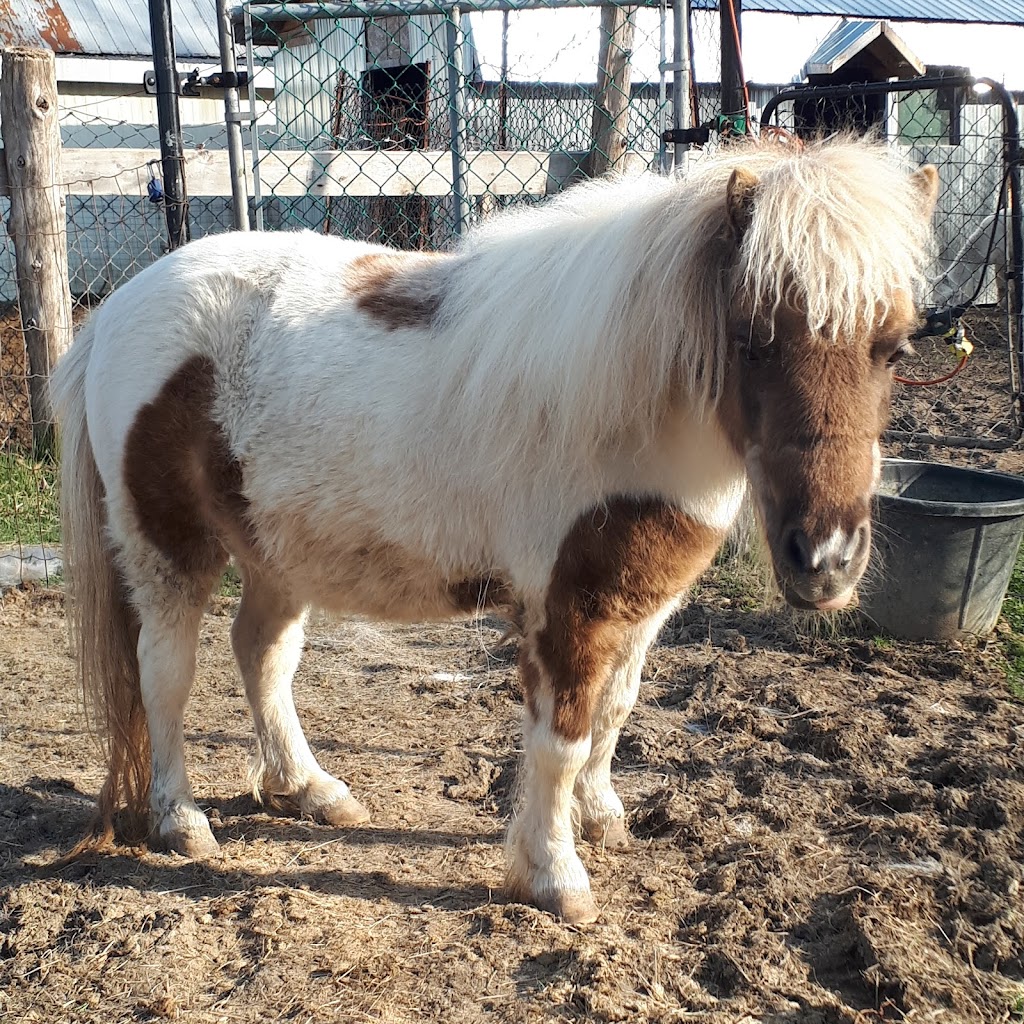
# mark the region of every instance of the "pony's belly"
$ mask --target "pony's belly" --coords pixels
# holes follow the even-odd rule
[[[277,551],[266,559],[268,569],[285,577],[291,591],[305,603],[333,613],[355,614],[395,622],[442,620],[492,612],[514,619],[518,603],[507,584],[495,576],[458,568],[445,572],[434,560],[367,530],[339,531],[334,536],[314,535],[295,522],[290,529],[279,527],[272,532],[278,542],[262,546],[264,552]]]

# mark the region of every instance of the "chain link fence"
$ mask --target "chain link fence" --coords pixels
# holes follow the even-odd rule
[[[62,177],[67,188],[66,209],[69,286],[72,302],[72,322],[76,327],[100,299],[161,256],[168,246],[158,161],[159,134],[153,101],[141,88],[134,90],[107,87],[108,95],[60,95],[59,121],[63,153]],[[19,306],[14,247],[6,228],[10,218],[10,198],[0,197],[0,516],[0,587],[29,578],[51,579],[60,563],[52,548],[60,540],[54,463],[48,455],[34,450],[34,431],[24,330]],[[184,128],[186,146],[193,152],[223,148],[225,134],[221,104],[199,106]],[[231,227],[230,198],[214,196],[193,199],[190,210],[193,237]],[[196,112],[210,116],[209,123],[196,123]]]
[[[666,167],[666,148],[661,139],[671,115],[665,65],[668,11],[661,7],[629,9],[588,7],[582,0],[578,6],[559,4],[558,9],[490,10],[467,14],[439,3],[411,16],[366,17],[362,5],[335,3],[306,4],[287,12],[302,19],[280,20],[280,10],[260,4],[243,5],[248,67],[264,61],[274,73],[276,128],[253,139],[255,213],[264,228],[299,227],[411,249],[443,249],[470,225],[498,207],[533,203],[587,174]]]

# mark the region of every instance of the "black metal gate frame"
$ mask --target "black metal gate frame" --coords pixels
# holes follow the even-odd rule
[[[777,93],[764,108],[761,118],[761,127],[771,127],[771,120],[782,103],[809,97],[827,99],[917,91],[925,89],[972,88],[976,85],[988,86],[1003,108],[1003,174],[1000,188],[1008,191],[1005,213],[1009,220],[1010,234],[1009,272],[1007,276],[1007,290],[1010,297],[1010,325],[1009,354],[1013,391],[1011,397],[1015,412],[1015,428],[1012,436],[1000,440],[951,436],[922,435],[890,430],[887,436],[893,440],[995,450],[1005,449],[1016,443],[1024,432],[1024,406],[1021,389],[1024,378],[1024,236],[1022,200],[1022,154],[1017,112],[1013,99],[1002,85],[988,78],[924,76],[901,81],[828,86],[798,85]]]

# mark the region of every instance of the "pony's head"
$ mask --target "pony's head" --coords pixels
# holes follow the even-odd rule
[[[733,249],[731,302],[719,402],[720,420],[744,459],[778,583],[789,603],[803,609],[832,610],[846,606],[868,563],[871,543],[870,506],[880,473],[880,437],[888,420],[893,365],[908,348],[908,336],[916,323],[915,296],[939,180],[933,166],[910,172],[894,165],[876,145],[848,142],[813,146],[806,151],[769,159],[755,148],[735,158],[721,197]]]

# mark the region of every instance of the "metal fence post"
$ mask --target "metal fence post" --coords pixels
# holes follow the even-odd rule
[[[168,231],[168,246],[173,250],[189,240],[188,205],[184,176],[184,156],[178,105],[179,87],[174,48],[170,0],[149,0],[150,23],[157,96],[157,108],[163,176],[164,205]]]
[[[468,205],[465,193],[466,163],[463,151],[466,125],[463,90],[464,82],[463,59],[463,35],[461,27],[461,10],[457,5],[449,9],[446,27],[446,37],[448,68],[450,133],[452,158],[452,181],[454,205],[453,218],[453,229],[456,236],[463,234],[468,217]]]
[[[241,131],[239,95],[237,84],[237,64],[234,47],[232,25],[228,10],[228,0],[217,0],[218,27],[219,43],[222,70],[229,84],[224,90],[225,119],[232,199],[233,226],[235,230],[249,230],[248,200],[244,163],[244,154]],[[250,64],[249,73],[253,74],[255,70]]]
[[[676,130],[691,128],[691,110],[690,81],[691,73],[689,53],[689,0],[673,0],[673,125]],[[673,167],[676,172],[685,171],[689,145],[684,143],[675,143],[673,154]]]

